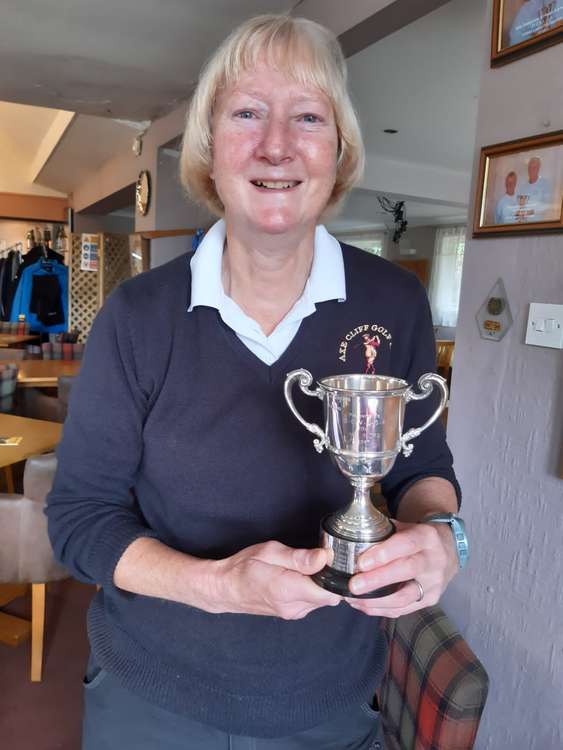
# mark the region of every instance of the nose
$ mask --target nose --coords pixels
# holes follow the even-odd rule
[[[290,124],[286,118],[270,116],[265,122],[261,137],[257,149],[257,157],[266,160],[275,165],[280,164],[293,158],[294,148]]]

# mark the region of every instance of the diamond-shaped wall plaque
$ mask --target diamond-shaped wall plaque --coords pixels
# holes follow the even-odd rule
[[[500,341],[512,325],[513,321],[508,300],[503,281],[499,278],[488,294],[483,304],[476,315],[476,319],[481,338],[493,341]]]

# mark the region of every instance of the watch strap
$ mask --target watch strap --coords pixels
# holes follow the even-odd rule
[[[464,521],[458,516],[452,513],[433,513],[424,517],[420,522],[427,523],[440,523],[449,525],[452,533],[457,554],[459,567],[463,568],[466,564],[469,557],[469,546]]]

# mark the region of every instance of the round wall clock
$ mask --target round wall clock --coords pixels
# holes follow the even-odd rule
[[[150,179],[150,174],[146,169],[140,172],[136,185],[136,205],[141,215],[144,216],[148,213],[150,202],[150,194],[151,190]]]

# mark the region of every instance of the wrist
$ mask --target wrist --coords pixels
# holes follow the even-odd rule
[[[191,594],[189,604],[210,613],[216,614],[228,611],[227,600],[227,588],[225,580],[225,569],[224,560],[217,560],[192,558],[193,567],[189,572],[189,580],[191,584]]]
[[[468,560],[469,554],[469,546],[464,522],[462,518],[453,513],[431,513],[424,516],[420,522],[433,524],[439,530],[441,535],[448,535],[456,557],[459,568],[463,568]]]

